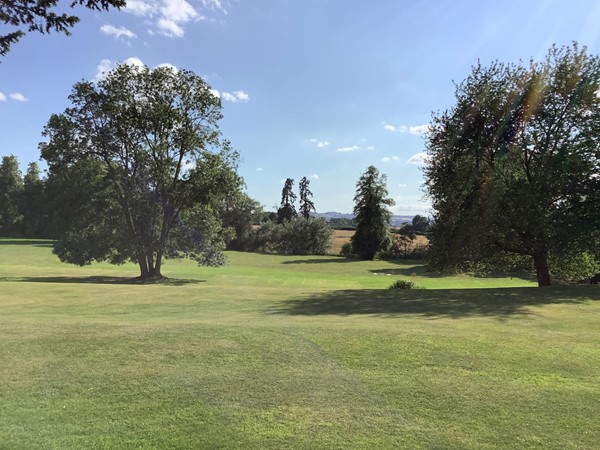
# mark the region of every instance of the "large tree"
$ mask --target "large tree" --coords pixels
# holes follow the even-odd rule
[[[151,69],[120,65],[97,83],[83,81],[76,84],[69,98],[73,106],[51,117],[43,133],[49,141],[41,144],[41,152],[49,167],[48,194],[54,209],[54,229],[58,236],[55,251],[61,260],[81,265],[104,260],[116,263],[131,260],[139,264],[141,278],[160,277],[163,257],[189,256],[202,264],[217,265],[223,262],[224,235],[218,214],[225,195],[240,188],[241,180],[235,171],[237,155],[221,137],[217,122],[222,118],[220,101],[201,78],[188,71],[165,68]]]
[[[300,198],[299,207],[300,214],[304,219],[309,219],[311,212],[316,212],[314,202],[310,199],[314,196],[309,187],[311,181],[304,177],[300,180],[299,187],[299,194]]]
[[[18,233],[21,224],[22,216],[19,208],[23,187],[23,180],[22,175],[19,169],[18,160],[14,155],[2,157],[2,161],[0,164],[0,235],[8,235]]]
[[[380,175],[378,169],[371,165],[365,173],[361,175],[356,185],[354,213],[356,224],[356,230],[351,240],[353,252],[361,259],[372,260],[377,252],[386,249],[390,243],[390,225],[391,213],[388,207],[394,205],[393,199],[387,197],[388,194],[385,175]]]
[[[9,51],[11,46],[23,37],[26,33],[24,29],[30,32],[48,33],[54,31],[70,35],[70,30],[80,19],[76,16],[59,11],[58,0],[2,0],[0,4],[0,23],[17,28],[6,34],[0,35],[0,56],[4,56]],[[98,11],[107,10],[111,7],[120,8],[125,6],[126,0],[74,0],[68,5],[72,8],[79,6]]]
[[[434,115],[428,139],[429,162],[425,170],[427,190],[435,212],[431,235],[431,264],[433,268],[460,268],[470,263],[504,255],[521,255],[531,259],[540,286],[551,285],[551,260],[560,261],[561,257],[590,250],[589,245],[598,234],[600,219],[600,59],[574,44],[564,48],[552,47],[543,61],[525,65],[494,63],[486,67],[478,64],[464,81],[456,86],[456,104],[451,109]]]
[[[297,216],[296,208],[294,204],[297,197],[293,191],[294,179],[288,178],[284,181],[284,186],[282,189],[281,198],[281,202],[277,212],[277,219],[278,223],[282,223],[285,221],[290,221]]]

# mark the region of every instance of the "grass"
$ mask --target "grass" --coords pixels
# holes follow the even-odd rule
[[[600,437],[600,289],[590,286],[535,288],[530,280],[503,278],[436,277],[426,273],[418,262],[349,261],[332,257],[294,257],[231,253],[226,268],[199,268],[187,261],[168,262],[164,271],[170,281],[160,284],[130,283],[137,274],[134,266],[117,267],[101,264],[80,268],[59,263],[45,241],[0,241],[0,448],[461,448],[598,448]],[[396,279],[413,280],[425,290],[391,290],[386,288]]]

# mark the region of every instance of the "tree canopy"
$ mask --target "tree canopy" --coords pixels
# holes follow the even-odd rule
[[[389,229],[391,213],[387,207],[395,205],[393,199],[387,198],[388,194],[385,175],[380,175],[378,170],[374,166],[370,166],[365,173],[361,175],[356,185],[354,213],[356,222],[356,230],[351,240],[353,253],[362,259],[371,260],[378,251],[386,249],[390,243]]]
[[[310,199],[314,196],[309,187],[311,181],[305,177],[300,180],[299,187],[299,192],[300,200],[299,207],[300,215],[305,219],[309,219],[311,212],[316,212],[314,202]]]
[[[236,172],[237,154],[231,150],[228,141],[222,139],[217,123],[222,117],[220,100],[211,93],[210,86],[192,72],[167,68],[152,69],[120,65],[97,83],[83,81],[76,84],[69,98],[72,105],[62,113],[53,115],[43,131],[49,142],[40,144],[42,156],[48,163],[47,191],[54,210],[54,221],[58,236],[54,251],[62,261],[83,265],[95,261],[107,260],[117,264],[130,260],[139,264],[141,277],[160,277],[163,258],[188,256],[202,264],[217,265],[222,264],[225,232],[219,219],[219,211],[227,193],[240,189],[242,181]]]
[[[38,32],[45,34],[53,31],[70,35],[69,29],[79,22],[78,16],[57,12],[59,0],[12,0],[0,2],[0,23],[17,28],[17,29],[6,34],[0,35],[0,56],[6,55],[10,49],[11,45],[19,41],[26,33],[23,28],[30,32]],[[126,0],[74,0],[68,5],[72,8],[79,6],[98,11],[107,10],[111,7],[120,8],[125,6]]]
[[[287,221],[291,221],[293,217],[297,217],[297,212],[294,204],[297,197],[293,191],[294,179],[288,178],[284,181],[284,186],[282,189],[281,198],[281,202],[280,206],[277,211],[277,219],[278,223],[282,223],[287,220]]]
[[[600,60],[575,43],[567,47],[552,47],[543,61],[526,64],[506,64],[495,62],[486,67],[478,63],[464,81],[456,86],[456,103],[450,110],[434,114],[428,139],[429,162],[425,170],[426,186],[435,213],[431,233],[430,265],[434,268],[460,268],[472,262],[500,255],[525,255],[533,264],[540,287],[551,284],[551,262],[577,254],[597,251],[600,216]]]

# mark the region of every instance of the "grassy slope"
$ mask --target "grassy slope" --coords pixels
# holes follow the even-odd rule
[[[188,262],[171,262],[164,268],[172,282],[161,285],[128,284],[128,278],[136,275],[134,267],[91,266],[83,269],[59,264],[44,242],[0,242],[0,448],[167,448],[172,447],[249,448],[595,448],[600,440],[598,420],[600,412],[600,293],[598,287],[556,287],[540,290],[520,279],[428,278],[420,266],[380,262],[349,262],[333,257],[283,257],[232,253],[229,265],[221,269],[199,268]],[[429,289],[417,291],[392,291],[383,289],[399,277],[408,277]]]

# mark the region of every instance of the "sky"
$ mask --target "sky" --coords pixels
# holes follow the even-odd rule
[[[0,155],[17,155],[23,171],[29,161],[39,161],[38,143],[43,140],[42,131],[51,114],[61,112],[69,106],[68,96],[74,83],[83,79],[92,81],[118,63],[143,64],[153,68],[164,63],[190,70],[203,77],[221,96],[224,117],[220,129],[240,155],[239,173],[245,178],[247,193],[271,211],[279,202],[284,178],[309,178],[317,211],[352,212],[356,180],[372,164],[387,176],[388,193],[395,201],[394,214],[429,214],[428,201],[422,185],[427,126],[433,113],[453,107],[455,82],[463,81],[478,61],[487,66],[493,61],[516,62],[542,59],[551,45],[567,45],[576,40],[594,54],[600,53],[600,2],[579,0],[369,0],[127,0],[127,8],[107,12],[73,10],[82,19],[72,31],[72,36],[28,34],[0,60]],[[2,25],[0,35],[11,29]]]

